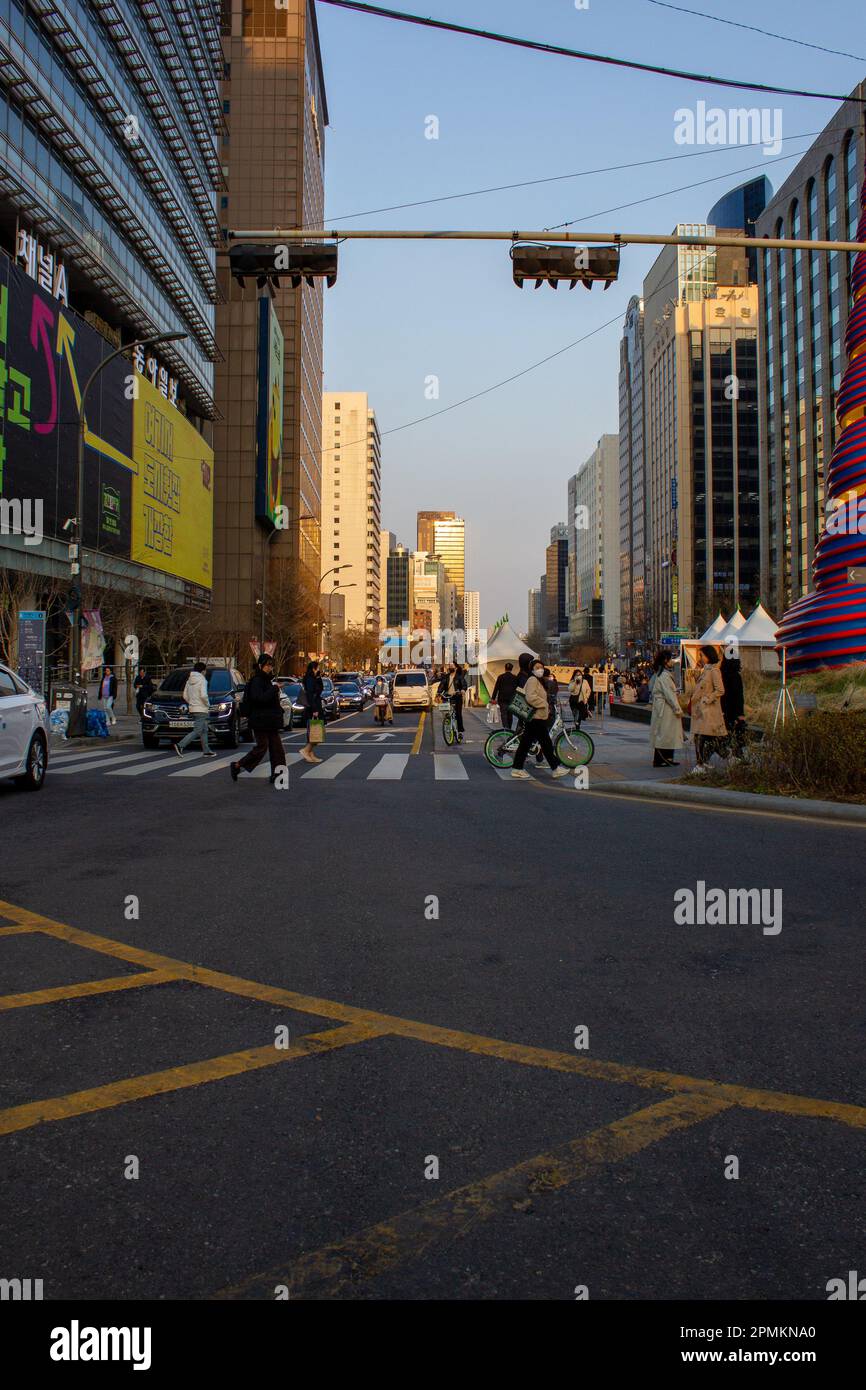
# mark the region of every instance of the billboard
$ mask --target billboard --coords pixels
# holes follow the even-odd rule
[[[83,542],[85,548],[143,564],[187,581],[188,596],[206,601],[211,587],[212,501],[213,452],[186,418],[123,357],[116,358],[103,369],[88,392],[85,407]],[[95,369],[114,349],[95,329],[46,291],[0,251],[0,499],[41,499],[44,536],[64,539],[63,522],[76,514],[77,454],[82,389]]]
[[[263,296],[259,301],[257,439],[256,496],[256,518],[274,528],[277,523],[277,509],[281,501],[283,431],[284,340],[274,305],[269,296]]]

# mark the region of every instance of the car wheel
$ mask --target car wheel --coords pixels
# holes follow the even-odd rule
[[[159,746],[159,739],[155,735],[149,734],[142,734],[142,746],[147,749],[157,749]]]
[[[15,778],[16,784],[25,790],[36,791],[41,789],[44,783],[47,763],[47,752],[44,738],[37,733],[31,741],[27,755],[24,774]]]

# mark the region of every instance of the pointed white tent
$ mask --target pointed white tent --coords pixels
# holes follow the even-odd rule
[[[736,634],[739,645],[762,646],[768,646],[775,647],[777,624],[763,606],[760,601],[745,623]]]
[[[715,643],[720,643],[732,636],[739,636],[740,630],[746,625],[746,619],[741,611],[738,607],[726,625],[714,638]]]
[[[522,640],[507,619],[488,641],[485,659],[480,663],[483,686],[479,693],[482,703],[486,703],[493,688],[497,677],[504,672],[506,661],[512,661],[516,672],[519,656],[526,651],[533,657],[538,655],[526,642]]]
[[[720,633],[724,630],[727,625],[727,621],[720,611],[715,620],[698,639],[698,643],[712,643],[716,641]]]

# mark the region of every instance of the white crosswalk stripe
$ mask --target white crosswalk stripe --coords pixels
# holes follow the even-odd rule
[[[51,770],[52,776],[67,775],[107,766],[110,762],[110,768],[118,767],[121,763],[128,763],[140,761],[147,758],[153,758],[153,752],[140,752],[107,758],[103,756],[91,761],[81,762],[76,762],[74,766],[54,766]],[[64,765],[67,760],[63,758]]]
[[[189,766],[176,769],[168,774],[172,778],[200,778],[227,768],[230,762],[238,760],[241,755],[238,751],[234,751],[229,754],[220,756],[214,759],[207,759],[200,757]]]
[[[468,773],[460,756],[456,754],[439,754],[433,753],[435,780],[461,781],[468,779]]]
[[[435,781],[464,782],[470,780],[470,772],[460,754],[452,752],[414,757],[408,752],[382,752],[377,748],[356,749],[351,752],[320,751],[320,764],[299,767],[304,761],[298,745],[284,747],[284,765],[293,771],[292,776],[319,782],[334,781],[368,752],[375,753],[375,757],[361,764],[361,773],[366,781],[401,782],[409,769],[429,777],[431,764]],[[221,773],[225,777],[230,762],[242,760],[244,750],[224,752],[213,758],[205,758],[197,751],[189,753],[181,761],[168,749],[121,753],[113,752],[98,756],[88,754],[59,756],[50,767],[49,776],[67,776],[95,772],[102,776],[123,777],[147,777],[151,783],[162,778],[179,779],[200,779]],[[492,770],[503,780],[510,779],[510,771],[491,769],[485,760],[472,758],[471,762],[472,776],[488,776]],[[265,780],[270,774],[270,760],[266,756],[250,775],[257,780]],[[240,780],[244,781],[249,774],[242,773]]]
[[[331,755],[318,766],[311,766],[309,770],[302,774],[304,780],[309,779],[324,780],[336,778],[344,769],[360,757],[360,753],[340,753]]]
[[[382,756],[368,775],[367,780],[401,780],[409,759],[409,754],[388,753]]]

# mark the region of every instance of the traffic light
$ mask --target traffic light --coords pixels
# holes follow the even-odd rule
[[[569,245],[522,244],[511,247],[514,282],[522,289],[525,279],[534,280],[536,289],[545,281],[555,290],[561,280],[567,282],[572,289],[579,282],[589,291],[595,281],[603,281],[605,290],[618,278],[620,252],[618,246],[594,246],[588,247]]]
[[[243,289],[247,278],[254,279],[258,288],[270,287],[278,289],[282,278],[288,278],[296,289],[304,279],[312,287],[316,278],[324,278],[330,288],[336,283],[338,263],[337,244],[316,242],[312,243],[254,244],[243,243],[232,246],[229,251],[231,273]]]

